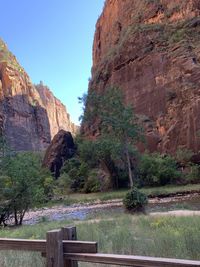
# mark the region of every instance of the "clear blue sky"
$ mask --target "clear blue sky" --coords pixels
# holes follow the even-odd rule
[[[90,74],[92,62],[92,45],[95,28],[95,24],[103,8],[104,0],[7,0],[1,2],[1,19],[0,36],[5,42],[29,75],[33,83],[37,83],[41,80],[53,91],[54,95],[60,99],[67,107],[73,121],[77,123],[81,112],[81,108],[77,98],[87,91],[88,81]]]

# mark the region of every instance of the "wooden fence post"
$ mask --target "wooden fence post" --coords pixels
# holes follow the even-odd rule
[[[72,227],[64,227],[61,229],[62,231],[63,240],[77,240],[77,236],[76,227],[70,226]],[[64,267],[78,267],[78,262],[76,261],[69,260],[65,260],[64,263]]]
[[[64,267],[63,248],[62,239],[63,241],[63,231],[61,230],[55,230],[47,232],[46,239],[46,267]]]

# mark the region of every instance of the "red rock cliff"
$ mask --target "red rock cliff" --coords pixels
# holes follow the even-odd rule
[[[70,121],[70,118],[61,102],[54,97],[50,91],[47,92],[46,88],[37,88],[31,83],[30,79],[22,67],[20,66],[15,57],[7,48],[4,42],[0,39],[0,128],[12,149],[19,151],[22,150],[44,150],[49,144],[54,135],[62,128],[73,132],[73,125]],[[53,116],[57,117],[55,122]],[[50,99],[49,101],[48,95],[50,95]]]
[[[200,150],[200,37],[200,0],[106,0],[103,12],[97,22],[93,48],[93,59],[92,78],[89,87],[89,91],[94,90],[101,92],[114,85],[121,87],[125,95],[126,102],[133,105],[135,110],[145,127],[148,144],[148,149],[151,151],[158,150],[162,152],[174,152],[179,148],[186,148],[194,150],[196,152]],[[91,134],[95,135],[94,125],[84,129]]]
[[[78,125],[77,127],[72,121],[71,123],[70,115],[67,111],[66,107],[63,105],[61,101],[54,96],[48,87],[40,83],[41,84],[35,85],[35,87],[39,94],[43,104],[47,112],[47,114],[50,124],[50,128],[51,136],[54,137],[59,131],[60,130],[67,130],[73,134],[73,135],[77,133],[78,129]]]

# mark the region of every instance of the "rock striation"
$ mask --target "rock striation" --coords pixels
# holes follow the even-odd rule
[[[89,86],[89,94],[93,89],[102,93],[111,86],[116,86],[121,87],[124,93],[126,103],[132,104],[139,119],[143,124],[145,129],[147,143],[147,148],[151,151],[157,151],[171,153],[173,154],[179,148],[184,148],[191,149],[195,152],[200,151],[200,45],[200,1],[195,0],[107,0],[102,13],[97,22],[93,48],[93,60],[92,77]],[[98,125],[84,125],[83,130],[86,134],[96,136]]]
[[[8,49],[5,43],[0,38],[0,130],[5,136],[11,148],[17,151],[37,151],[46,149],[50,143],[54,135],[61,129],[69,130],[74,134],[77,128],[70,122],[70,117],[65,108],[59,100],[55,98],[48,88],[42,85],[34,86],[26,72],[19,64],[16,58]]]

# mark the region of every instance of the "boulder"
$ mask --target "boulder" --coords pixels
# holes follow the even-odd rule
[[[70,132],[68,132],[64,130],[60,130],[54,137],[51,143],[46,151],[43,161],[43,167],[45,167],[49,169],[52,173],[56,179],[60,176],[60,169],[62,168],[64,161],[65,161],[73,156],[76,150],[76,149],[73,138]]]

